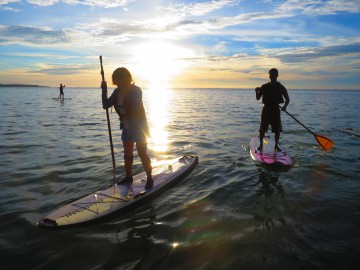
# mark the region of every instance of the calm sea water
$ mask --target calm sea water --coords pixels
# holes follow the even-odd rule
[[[149,145],[149,151],[154,164],[186,154],[197,154],[200,162],[191,175],[153,201],[134,211],[90,226],[59,230],[38,229],[35,225],[36,221],[59,207],[109,184],[112,180],[112,167],[105,111],[101,108],[100,89],[65,89],[65,101],[56,100],[58,88],[0,88],[0,269],[358,269],[360,262],[360,181],[360,139],[340,132],[342,128],[360,129],[360,91],[289,91],[291,102],[287,110],[317,133],[331,138],[336,144],[331,152],[321,150],[314,137],[287,115],[282,115],[284,130],[280,143],[295,160],[293,168],[285,172],[272,172],[258,166],[250,159],[249,144],[252,137],[257,135],[261,106],[255,99],[253,90],[215,89],[143,89],[144,100],[153,138]],[[122,148],[116,114],[112,112],[111,117],[118,175],[123,176]],[[136,156],[133,173],[141,172],[140,160]]]

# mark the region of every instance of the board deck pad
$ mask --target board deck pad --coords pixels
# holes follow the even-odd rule
[[[198,156],[184,156],[180,158],[172,160],[161,166],[153,168],[153,177],[154,183],[153,187],[149,189],[145,189],[146,179],[146,172],[133,176],[133,183],[129,182],[112,185],[104,189],[97,191],[60,208],[51,213],[36,224],[40,227],[57,228],[62,227],[79,225],[95,221],[115,213],[124,212],[133,208],[157,196],[171,186],[186,176],[198,163]]]
[[[272,166],[290,167],[293,165],[293,161],[291,157],[286,153],[285,149],[281,146],[279,146],[282,151],[279,152],[274,150],[275,142],[273,138],[268,136],[264,136],[263,143],[263,150],[256,150],[260,143],[260,139],[258,135],[257,137],[252,138],[250,145],[250,154],[253,160],[265,165]]]

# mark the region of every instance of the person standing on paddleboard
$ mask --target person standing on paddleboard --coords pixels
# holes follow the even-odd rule
[[[102,90],[102,98],[103,108],[107,109],[113,106],[120,117],[120,129],[122,130],[122,134],[121,138],[123,142],[126,177],[120,182],[132,182],[133,180],[132,174],[133,156],[133,151],[135,142],[136,144],[137,151],[147,176],[147,180],[145,188],[148,189],[153,186],[152,171],[151,161],[147,153],[147,137],[149,137],[149,129],[142,99],[142,92],[139,87],[132,83],[132,77],[130,72],[126,68],[122,67],[115,70],[112,75],[113,84],[117,86],[117,87],[109,98],[107,96],[107,86],[106,82],[102,82],[101,86]]]
[[[260,143],[257,150],[261,151],[263,147],[263,139],[270,123],[272,131],[275,134],[275,151],[281,152],[279,145],[280,134],[282,131],[282,129],[279,104],[284,103],[284,97],[285,99],[285,105],[280,109],[285,111],[290,101],[290,99],[287,90],[281,83],[277,81],[278,75],[278,71],[275,67],[269,70],[269,74],[270,82],[265,84],[260,87],[255,87],[256,96],[256,100],[259,100],[262,96],[263,110],[262,108],[261,121],[259,131]]]
[[[61,84],[60,83],[59,91],[60,89],[60,94],[59,99],[64,99],[64,95],[63,88],[66,86]]]

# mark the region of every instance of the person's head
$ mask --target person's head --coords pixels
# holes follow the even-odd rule
[[[132,78],[131,74],[126,68],[122,67],[121,67],[119,68],[118,68],[113,72],[112,77],[113,84],[118,86],[118,87],[122,86],[126,86],[132,83]]]
[[[273,69],[270,69],[268,73],[269,73],[269,77],[272,82],[276,82],[277,80],[277,78],[279,74],[278,75],[278,70],[275,68],[271,68]]]

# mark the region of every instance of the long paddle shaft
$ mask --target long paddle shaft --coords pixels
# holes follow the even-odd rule
[[[332,140],[324,136],[316,134],[313,132],[307,127],[292,115],[288,112],[286,110],[282,110],[286,113],[297,122],[302,126],[309,132],[313,135],[318,143],[324,150],[329,151],[333,147],[334,143]]]
[[[109,115],[108,108],[106,108],[107,124],[108,126],[109,138],[111,150],[112,160],[113,167],[114,185],[115,187],[116,177],[116,168],[114,152],[112,137],[111,130],[110,119]],[[102,60],[102,56],[100,56],[101,73],[102,77],[102,82],[105,82],[104,72],[103,67]]]
[[[316,136],[316,134],[314,133],[308,128],[297,119],[295,117],[285,110],[282,110],[289,115],[291,117],[297,122],[301,125],[309,132],[313,135]]]

